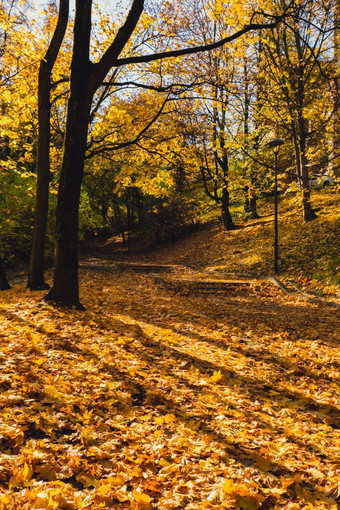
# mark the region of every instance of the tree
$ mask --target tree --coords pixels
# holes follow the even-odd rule
[[[93,97],[112,67],[118,67],[130,64],[145,63],[169,57],[177,57],[214,49],[234,40],[251,30],[271,27],[275,26],[281,21],[284,14],[274,17],[268,22],[264,20],[257,23],[251,22],[235,33],[215,42],[204,45],[146,55],[120,56],[134,32],[144,10],[144,0],[134,0],[124,23],[118,30],[114,39],[98,62],[93,63],[90,58],[91,26],[91,16],[92,0],[76,0],[76,9],[74,27],[74,41],[71,68],[70,93],[67,117],[63,159],[60,178],[56,216],[56,256],[53,286],[50,291],[45,297],[46,301],[54,302],[63,306],[83,308],[79,300],[78,261],[78,227],[79,203],[87,141],[87,135]]]
[[[263,91],[266,95],[266,100],[268,115],[268,124],[274,132],[277,129],[292,139],[295,155],[296,171],[302,190],[303,217],[306,222],[313,220],[316,216],[311,206],[309,184],[309,168],[312,164],[312,152],[315,152],[315,141],[322,139],[321,135],[332,116],[334,109],[330,104],[331,92],[331,81],[326,77],[330,70],[331,64],[324,56],[329,49],[330,23],[330,6],[323,3],[313,2],[312,9],[309,3],[301,6],[298,2],[294,4],[295,13],[290,24],[285,24],[270,31],[262,38],[263,50],[262,72],[267,76],[266,82],[267,86]],[[277,120],[276,127],[272,115],[273,109]],[[320,96],[320,86],[323,90],[324,95]],[[325,143],[321,148],[325,154]]]
[[[6,276],[5,271],[1,257],[0,258],[0,290],[7,290],[11,288],[11,287],[8,282]]]
[[[69,8],[69,0],[60,0],[58,18],[52,39],[46,52],[40,62],[39,70],[38,93],[38,136],[37,159],[36,169],[37,175],[36,202],[34,220],[34,228],[32,238],[31,253],[28,276],[28,287],[32,290],[44,289],[49,288],[44,279],[44,254],[48,212],[50,169],[51,105],[51,77],[53,68],[55,63],[67,28]]]
[[[21,206],[18,215],[18,200],[27,196],[28,186],[23,185],[21,177],[30,175],[19,170],[19,165],[11,158],[15,157],[19,163],[25,161],[29,167],[31,156],[30,150],[27,159],[25,155],[26,142],[31,130],[26,115],[29,108],[24,111],[26,106],[30,104],[28,89],[24,87],[17,93],[18,84],[17,79],[21,70],[26,68],[19,50],[27,35],[25,9],[23,4],[18,5],[12,1],[5,0],[0,5],[0,113],[0,213],[1,251],[6,257],[13,246],[13,239],[17,240],[15,232],[20,222],[20,214],[26,215],[26,208]],[[0,290],[6,290],[10,288],[6,277],[3,259],[0,255]],[[18,108],[18,104],[22,116],[14,115]],[[27,46],[27,54],[31,55],[31,47]],[[24,233],[21,239],[26,239]],[[23,229],[21,225],[21,234]]]

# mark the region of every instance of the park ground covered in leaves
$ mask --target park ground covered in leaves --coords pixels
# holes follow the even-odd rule
[[[339,346],[340,316],[338,308],[285,295],[279,289],[264,282],[204,289],[194,283],[188,287],[188,280],[200,280],[199,274],[189,269],[179,269],[160,278],[152,275],[118,270],[116,265],[101,261],[83,264],[81,271],[82,299],[88,309],[84,312],[56,309],[40,301],[43,294],[28,293],[24,283],[0,295],[0,390],[0,509],[91,509],[110,508],[143,510],[200,509],[337,509],[340,501],[340,443]]]

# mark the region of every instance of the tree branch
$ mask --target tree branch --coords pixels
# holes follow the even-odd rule
[[[275,16],[275,21],[270,23],[251,23],[245,26],[233,34],[222,39],[216,42],[200,46],[191,47],[178,50],[173,50],[157,53],[146,55],[128,57],[117,59],[113,66],[118,67],[123,66],[128,64],[145,63],[172,57],[176,57],[213,50],[223,46],[226,44],[235,40],[252,30],[270,29],[275,28],[283,19],[287,15],[284,13],[279,16]]]
[[[138,134],[135,138],[129,141],[121,143],[107,145],[102,147],[103,148],[95,149],[87,155],[87,160],[97,154],[104,152],[123,149],[135,144],[140,141],[142,137],[149,129],[152,125],[159,117],[162,113],[166,104],[170,100],[168,95],[164,100],[161,107],[156,114],[146,125]]]
[[[118,31],[114,40],[101,58],[98,63],[94,64],[92,72],[91,81],[92,90],[95,91],[100,85],[109,71],[115,64],[121,52],[129,40],[134,31],[144,9],[144,0],[133,0],[133,2],[125,22]]]

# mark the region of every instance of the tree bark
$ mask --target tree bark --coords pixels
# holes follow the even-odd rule
[[[229,208],[230,202],[230,198],[228,188],[228,182],[229,164],[228,157],[225,153],[222,158],[218,158],[218,162],[222,170],[223,174],[222,196],[221,199],[221,212],[222,222],[225,230],[228,231],[235,229],[235,225],[232,219]],[[224,147],[221,148],[225,151]]]
[[[92,65],[89,60],[89,51],[91,24],[91,0],[78,0],[74,32],[74,47],[71,68],[71,88],[68,106],[65,140],[63,159],[60,177],[56,215],[56,254],[53,287],[44,299],[63,306],[84,309],[79,300],[78,263],[78,228],[80,195],[87,141],[88,124],[93,94],[89,85]]]
[[[8,282],[6,276],[5,271],[1,257],[0,258],[0,290],[7,290],[11,288],[11,287]]]
[[[295,35],[297,55],[299,62],[297,72],[298,72],[297,101],[298,106],[297,111],[298,144],[299,160],[302,184],[302,195],[303,217],[304,221],[307,222],[311,221],[317,217],[311,206],[308,170],[308,163],[306,155],[307,141],[306,119],[303,112],[305,105],[304,69],[303,51],[299,29]]]
[[[143,10],[143,0],[134,0],[125,24],[120,28],[112,44],[97,64],[91,64],[90,58],[91,11],[92,0],[76,0],[76,11],[74,29],[74,44],[71,67],[71,88],[68,106],[63,159],[58,194],[58,199],[56,215],[56,253],[53,286],[49,293],[44,297],[45,301],[52,302],[58,305],[71,308],[84,309],[79,299],[78,260],[78,227],[80,195],[87,142],[87,137],[92,101],[94,94],[131,35]]]
[[[306,154],[306,135],[305,120],[302,114],[298,119],[299,133],[299,157],[301,174],[302,186],[302,196],[303,218],[305,222],[313,221],[317,216],[313,210],[311,205],[310,196],[309,180]]]
[[[49,47],[44,57],[40,63],[39,71],[38,94],[38,143],[37,166],[37,182],[36,201],[30,261],[28,275],[28,288],[31,290],[37,290],[49,288],[49,285],[45,283],[44,274],[44,257],[45,243],[48,215],[49,192],[50,170],[50,124],[51,102],[50,98],[51,86],[51,74],[64,37],[68,22],[69,0],[60,0],[58,21]]]
[[[340,138],[340,0],[337,0],[334,9],[335,30],[334,31],[334,55],[336,75],[335,88],[336,86],[336,105],[334,117],[334,131],[333,138],[334,158],[333,169],[336,175],[340,176],[340,150],[339,146]]]
[[[229,193],[227,188],[223,188],[222,192],[221,211],[221,215],[223,226],[226,231],[229,231],[235,229],[235,224],[234,224],[230,213],[229,206]]]

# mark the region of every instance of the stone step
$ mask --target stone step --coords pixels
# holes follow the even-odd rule
[[[119,262],[115,264],[120,268],[125,271],[131,271],[136,272],[149,273],[170,272],[174,270],[174,266],[170,265],[147,264],[132,263],[124,262]]]
[[[261,285],[259,282],[250,281],[242,280],[222,280],[213,281],[207,280],[173,280],[170,282],[165,282],[168,287],[169,288],[180,293],[192,292],[199,293],[226,293],[234,291],[239,291],[243,289],[248,289]]]

